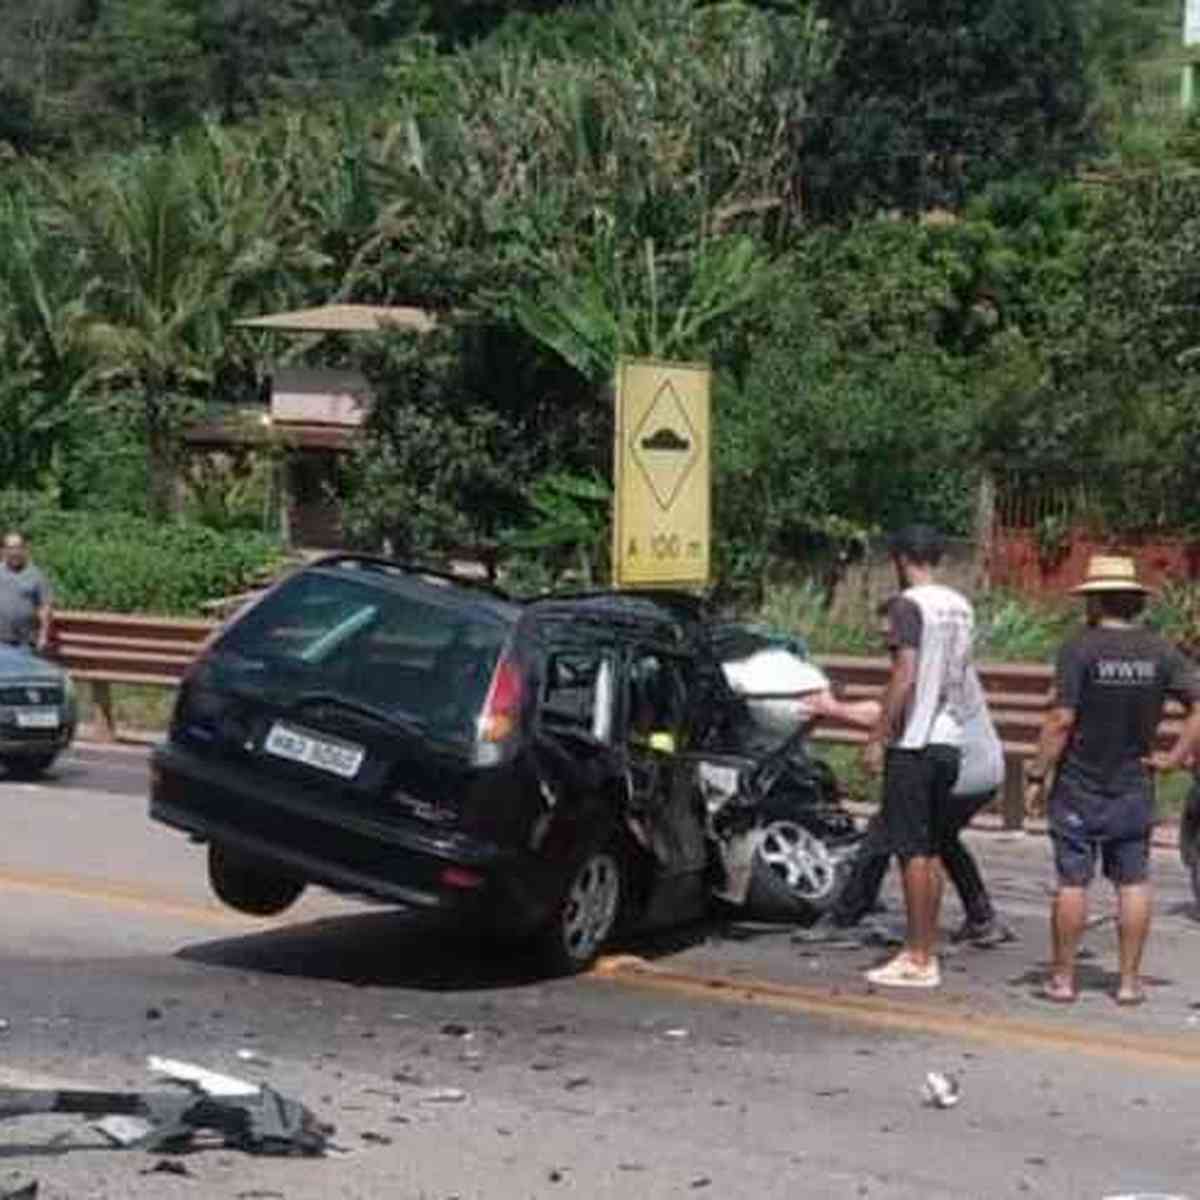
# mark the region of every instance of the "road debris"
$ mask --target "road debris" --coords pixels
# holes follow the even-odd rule
[[[926,1076],[922,1089],[922,1096],[929,1106],[945,1109],[957,1105],[961,1097],[960,1089],[957,1081],[953,1076],[939,1072],[929,1072]]]
[[[36,1200],[39,1190],[39,1182],[34,1180],[13,1190],[3,1192],[0,1196],[0,1200]]]
[[[690,1035],[689,1030],[682,1028],[669,1028],[663,1032],[663,1036],[669,1039],[678,1040],[686,1040]]]
[[[462,1089],[450,1087],[436,1089],[423,1097],[423,1101],[427,1103],[449,1104],[464,1102],[468,1097],[468,1093]]]
[[[158,1161],[155,1165],[139,1173],[146,1175],[161,1173],[184,1177],[188,1177],[191,1173],[183,1162],[172,1159],[164,1159]]]
[[[216,1134],[224,1147],[258,1155],[323,1155],[333,1128],[318,1121],[307,1108],[265,1086],[258,1086],[210,1072],[191,1064],[153,1058],[148,1062],[152,1072],[166,1075],[180,1090],[118,1092],[97,1090],[0,1088],[0,1119],[47,1114],[70,1114],[101,1118],[97,1128],[120,1147],[177,1152],[189,1149],[196,1134]]]

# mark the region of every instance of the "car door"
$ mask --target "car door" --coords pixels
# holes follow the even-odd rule
[[[658,648],[636,644],[628,650],[624,664],[620,726],[629,790],[629,820],[632,833],[652,857],[663,900],[688,903],[707,866],[707,848],[688,749],[690,739],[687,662]]]
[[[566,861],[581,849],[606,836],[619,823],[625,790],[622,758],[615,741],[617,698],[618,655],[611,646],[577,637],[561,637],[548,641],[538,686],[532,748],[543,810],[531,833],[531,848],[550,858]]]

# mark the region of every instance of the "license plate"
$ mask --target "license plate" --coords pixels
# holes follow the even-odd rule
[[[58,709],[51,707],[19,709],[16,712],[16,723],[18,727],[32,729],[54,729],[59,727],[60,721]]]
[[[292,761],[302,763],[347,779],[352,778],[357,774],[365,755],[364,748],[350,743],[330,740],[282,723],[277,722],[271,728],[264,743],[264,749],[267,753]]]

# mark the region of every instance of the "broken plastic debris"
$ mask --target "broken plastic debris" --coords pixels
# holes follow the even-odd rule
[[[928,1072],[921,1093],[927,1104],[939,1108],[951,1108],[959,1102],[961,1093],[957,1082],[953,1076],[939,1072]]]
[[[151,1068],[185,1084],[187,1090],[136,1091],[118,1092],[71,1088],[0,1088],[0,1118],[53,1114],[137,1118],[149,1124],[148,1134],[139,1140],[119,1144],[155,1151],[177,1151],[187,1148],[196,1134],[203,1131],[219,1135],[226,1147],[260,1155],[324,1155],[334,1128],[318,1121],[308,1109],[265,1086],[234,1095],[208,1093],[199,1081],[211,1077],[220,1085],[244,1088],[242,1081],[230,1080],[187,1063],[151,1059]]]
[[[425,1096],[424,1100],[429,1103],[460,1103],[467,1099],[467,1092],[461,1089],[450,1087],[436,1089]]]
[[[109,1116],[92,1124],[93,1128],[105,1136],[116,1146],[125,1147],[133,1146],[147,1138],[153,1131],[154,1125],[148,1119],[131,1116]]]
[[[683,1028],[671,1028],[664,1031],[663,1036],[675,1040],[684,1040],[690,1036],[689,1031]]]
[[[194,1086],[210,1096],[223,1097],[251,1096],[257,1094],[261,1088],[257,1084],[219,1073],[183,1061],[151,1056],[148,1060],[148,1066],[151,1073],[164,1076],[175,1082]]]

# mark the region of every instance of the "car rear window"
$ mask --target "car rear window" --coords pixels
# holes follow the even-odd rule
[[[220,640],[213,657],[219,672],[240,688],[271,692],[271,699],[283,702],[318,696],[357,704],[392,718],[418,722],[432,732],[473,734],[499,654],[508,638],[512,623],[502,614],[463,602],[461,593],[414,577],[397,576],[384,584],[333,570],[315,570],[299,575],[259,603]]]

